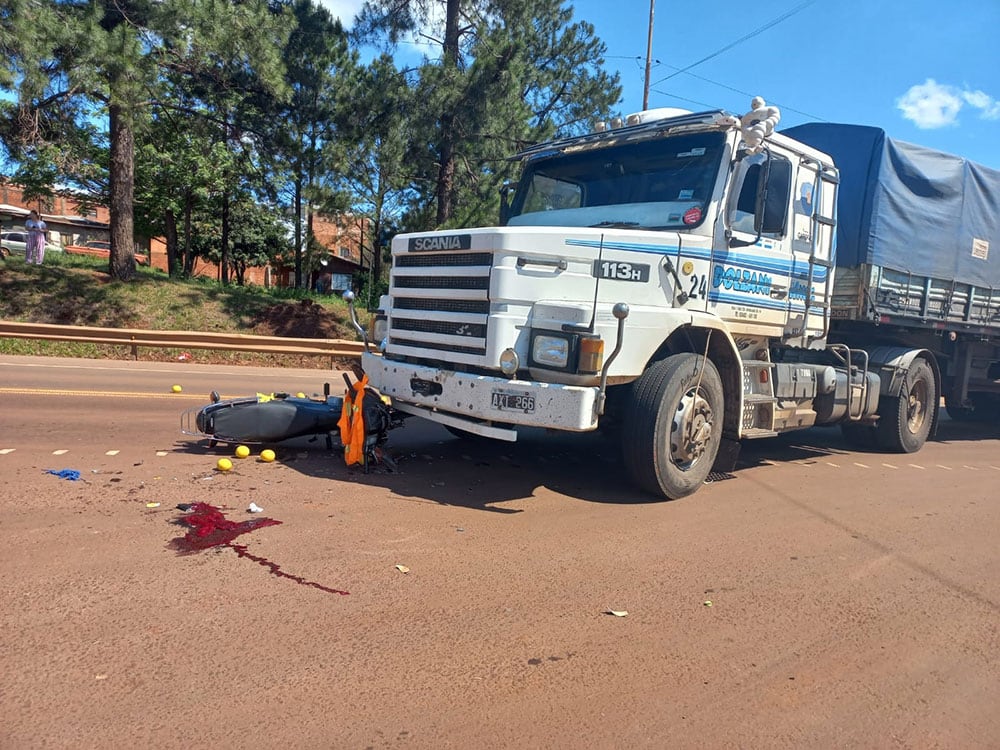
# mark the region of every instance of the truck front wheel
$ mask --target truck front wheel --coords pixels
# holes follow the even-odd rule
[[[900,453],[912,453],[918,451],[925,443],[930,431],[938,401],[938,395],[933,372],[925,359],[915,359],[909,367],[898,395],[882,397],[879,404],[878,441],[882,449]]]
[[[632,397],[626,407],[622,440],[624,464],[633,481],[643,490],[672,499],[677,499],[693,493],[701,486],[710,472],[720,445],[724,412],[724,396],[721,380],[713,363],[701,355],[685,353],[671,356],[651,366],[633,385]]]

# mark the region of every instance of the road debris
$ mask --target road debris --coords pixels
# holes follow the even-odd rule
[[[45,470],[46,473],[53,475],[65,480],[76,481],[80,479],[80,471],[74,469],[70,469],[55,470],[49,469]]]

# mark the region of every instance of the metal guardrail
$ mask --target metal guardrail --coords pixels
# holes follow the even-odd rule
[[[188,331],[160,331],[10,322],[0,321],[0,337],[74,342],[109,345],[130,346],[133,358],[138,358],[139,347],[158,348],[199,349],[329,357],[331,369],[336,359],[359,358],[364,348],[363,342],[343,340],[290,338],[254,335],[194,332]]]

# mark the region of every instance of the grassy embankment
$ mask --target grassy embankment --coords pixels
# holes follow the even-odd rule
[[[228,286],[207,279],[175,280],[154,269],[139,266],[135,280],[128,282],[110,281],[105,260],[86,257],[48,254],[43,266],[30,266],[17,256],[0,261],[0,321],[157,330],[174,330],[356,340],[344,302],[338,298],[297,291]],[[0,354],[126,359],[131,359],[130,347],[22,339],[0,338]],[[326,357],[294,356],[202,350],[190,350],[192,362],[318,368],[330,366]],[[154,361],[176,361],[183,351],[170,349],[139,348],[139,359]]]

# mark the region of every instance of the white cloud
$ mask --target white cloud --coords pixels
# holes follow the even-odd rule
[[[927,79],[925,83],[913,86],[901,97],[895,103],[906,119],[911,120],[920,129],[933,129],[952,125],[957,122],[957,116],[963,105],[962,99],[957,95],[952,87],[941,85],[932,79]]]
[[[964,105],[979,110],[980,119],[1000,120],[1000,102],[981,90],[972,90],[938,83],[933,79],[927,79],[924,83],[912,86],[896,103],[904,118],[910,120],[920,129],[934,129],[958,124],[958,116]]]
[[[1000,101],[998,101],[981,90],[971,91],[966,90],[962,92],[963,99],[971,106],[980,110],[980,116],[982,119],[995,120],[1000,120]]]
[[[361,9],[365,0],[318,0],[320,5],[326,8],[334,18],[339,18],[345,28],[350,28],[353,24],[354,18]]]

